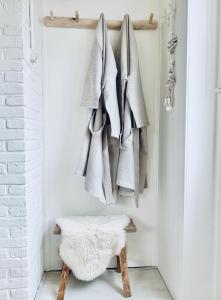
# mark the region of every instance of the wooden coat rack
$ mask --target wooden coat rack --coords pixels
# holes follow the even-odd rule
[[[53,15],[53,11],[50,11],[50,16],[48,16],[44,17],[44,25],[48,27],[67,28],[74,28],[91,29],[95,29],[97,24],[98,20],[93,19],[89,19],[81,18],[80,19],[78,11],[75,12],[75,16],[73,17],[58,17]],[[158,21],[153,19],[155,14],[151,13],[149,19],[145,20],[138,20],[133,22],[133,26],[135,30],[154,30],[158,28]],[[108,19],[107,24],[108,29],[115,30],[119,30],[121,29],[122,21],[116,20],[109,20]]]

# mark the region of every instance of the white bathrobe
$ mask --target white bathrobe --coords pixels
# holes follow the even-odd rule
[[[144,97],[141,82],[138,58],[138,51],[132,24],[128,15],[127,14],[124,18],[121,30],[121,40],[119,46],[116,51],[116,60],[119,73],[118,76],[118,92],[120,113],[122,128],[121,134],[120,151],[116,183],[119,187],[119,194],[121,195],[130,196],[134,194],[137,205],[138,206],[139,193],[142,193],[147,184],[146,177],[147,153],[147,127],[149,123],[146,110]]]
[[[119,152],[118,147],[118,141],[120,133],[120,120],[117,95],[116,84],[117,69],[113,52],[110,42],[107,35],[107,30],[103,13],[101,15],[97,25],[95,38],[91,55],[90,63],[84,89],[83,104],[88,108],[89,112],[84,144],[78,166],[77,173],[85,177],[85,187],[88,192],[99,199],[104,203],[108,204],[115,203],[116,199],[116,186],[115,188],[116,178],[117,164]]]

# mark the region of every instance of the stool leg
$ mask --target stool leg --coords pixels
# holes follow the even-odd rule
[[[127,259],[127,251],[125,246],[121,251],[119,258],[121,272],[122,276],[123,290],[123,296],[126,298],[131,297],[131,292],[129,276],[128,270]]]
[[[57,300],[63,300],[64,298],[66,288],[68,279],[69,271],[69,269],[67,265],[65,264],[63,264],[61,276],[60,281],[60,285],[57,297]]]
[[[116,256],[117,262],[117,267],[116,272],[121,273],[121,268],[119,256]]]

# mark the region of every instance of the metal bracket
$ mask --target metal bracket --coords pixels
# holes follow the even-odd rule
[[[221,87],[217,88],[215,88],[214,91],[215,93],[220,94],[221,94]]]

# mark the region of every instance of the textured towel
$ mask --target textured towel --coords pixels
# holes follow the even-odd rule
[[[138,51],[132,24],[128,15],[126,15],[123,21],[121,31],[121,39],[118,47],[116,51],[116,60],[119,73],[118,78],[118,93],[122,128],[121,137],[121,145],[116,183],[119,187],[119,195],[131,195],[133,192],[138,206],[139,193],[146,187],[147,144],[147,127],[149,123],[146,110],[144,97],[141,82],[138,58]]]
[[[77,169],[77,173],[85,177],[85,188],[90,194],[98,198],[104,203],[111,204],[116,202],[116,191],[115,180],[117,171],[115,166],[119,154],[118,145],[114,140],[119,139],[120,131],[120,120],[117,95],[116,84],[117,69],[113,52],[110,42],[107,35],[107,30],[103,14],[101,14],[99,21],[97,25],[95,38],[92,50],[88,73],[86,79],[83,100],[83,104],[88,108],[89,113],[85,135],[85,139],[81,155]],[[111,155],[114,151],[115,155]]]
[[[60,226],[62,233],[62,240],[59,251],[61,258],[72,271],[77,278],[81,280],[88,281],[92,280],[100,275],[104,273],[110,262],[113,257],[120,254],[120,251],[125,247],[126,239],[126,234],[124,228],[126,228],[130,221],[129,217],[122,215],[113,215],[111,216],[105,216],[71,217],[58,219],[56,223]]]

